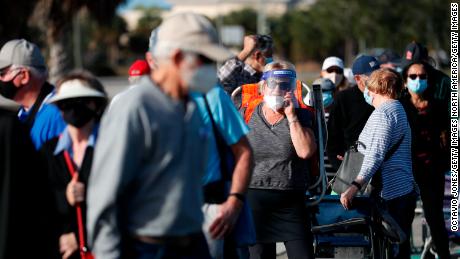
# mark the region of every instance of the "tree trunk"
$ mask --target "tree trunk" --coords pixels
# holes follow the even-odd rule
[[[345,42],[345,51],[344,56],[345,60],[344,61],[347,67],[348,65],[348,67],[352,65],[354,55],[353,48],[353,39],[350,37],[346,37]]]
[[[50,50],[49,61],[49,81],[52,83],[56,83],[58,79],[68,72],[72,69],[72,57],[70,53],[72,53],[71,39],[70,34],[69,26],[66,26],[59,35],[58,37],[48,37],[48,45]]]

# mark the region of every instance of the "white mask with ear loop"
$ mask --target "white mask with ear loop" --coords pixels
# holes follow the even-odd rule
[[[343,78],[343,74],[338,74],[334,72],[335,73],[329,73],[323,77],[329,79],[336,85],[336,86],[341,83],[341,82]]]
[[[267,105],[268,107],[274,111],[277,111],[284,107],[284,99],[282,96],[274,95],[264,95],[264,101]]]
[[[206,93],[210,90],[216,85],[217,81],[217,70],[215,64],[208,64],[202,65],[194,69],[190,69],[191,66],[193,66],[197,59],[197,56],[190,54],[186,54],[185,58],[185,62],[187,62],[187,68],[182,69],[181,74],[182,78],[190,91],[202,93]]]

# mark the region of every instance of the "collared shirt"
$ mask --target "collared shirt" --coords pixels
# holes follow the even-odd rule
[[[380,196],[387,201],[404,195],[414,190],[415,184],[412,171],[411,148],[411,130],[403,107],[399,101],[392,100],[384,103],[373,111],[359,137],[359,141],[364,145],[359,145],[358,150],[364,154],[363,163],[359,174],[367,183],[377,171],[381,168],[382,184],[382,189]],[[385,156],[402,137],[404,139],[394,153],[385,161]]]
[[[248,133],[249,129],[241,116],[234,106],[230,98],[220,86],[216,86],[205,95],[210,108],[214,122],[219,132],[226,144],[230,146],[237,143],[240,139]],[[220,158],[218,148],[216,142],[216,137],[213,131],[213,127],[202,94],[194,93],[191,96],[197,103],[202,118],[209,131],[212,132],[208,146],[208,157],[206,173],[203,179],[203,185],[216,181],[221,179],[220,164]]]
[[[57,155],[65,150],[68,151],[71,156],[73,156],[72,141],[71,137],[69,133],[68,127],[66,127],[63,131],[58,141],[55,149],[53,153],[55,155]],[[88,139],[87,145],[88,147],[92,147],[94,148],[97,137],[98,130],[99,126],[97,124],[93,129]]]
[[[256,71],[254,68],[235,57],[226,61],[223,65],[218,72],[218,76],[220,83],[228,94],[230,94],[239,86],[246,84],[256,83],[260,81],[262,73]]]
[[[55,93],[54,91],[49,94],[46,97],[43,101],[36,115],[30,130],[30,135],[33,143],[37,150],[39,150],[43,143],[59,135],[66,126],[66,124],[63,119],[59,110],[54,104],[47,103],[47,100],[53,96]],[[33,106],[27,110],[23,107],[21,107],[18,113],[18,117],[20,121],[25,122],[29,116]]]

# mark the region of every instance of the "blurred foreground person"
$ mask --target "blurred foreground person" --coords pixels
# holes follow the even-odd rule
[[[86,248],[86,231],[84,227],[86,222],[86,189],[92,164],[93,154],[97,138],[100,119],[107,103],[107,95],[102,85],[97,79],[87,72],[72,72],[59,80],[57,94],[48,101],[55,104],[61,112],[67,126],[60,136],[45,142],[41,150],[47,162],[50,185],[54,195],[54,200],[58,209],[58,220],[59,250],[63,258],[81,258],[79,249]]]
[[[293,64],[286,62],[273,62],[265,66],[262,82],[263,100],[255,107],[247,107],[253,111],[248,124],[251,129],[247,137],[254,151],[255,166],[248,192],[248,198],[254,217],[257,245],[250,247],[250,255],[252,259],[260,258],[267,259],[276,258],[276,242],[284,242],[289,258],[313,258],[313,243],[310,218],[305,205],[305,194],[308,184],[309,158],[316,152],[316,144],[312,128],[312,115],[308,110],[296,108],[296,100],[293,93],[296,85],[296,72]]]
[[[39,158],[31,141],[27,127],[18,120],[16,113],[0,107],[0,225],[0,259],[21,259],[38,258],[42,259],[59,258],[57,243],[52,241],[55,234],[53,225],[55,212],[52,200],[52,195],[47,184],[46,170],[41,165]]]
[[[54,94],[54,86],[47,82],[47,71],[45,61],[37,45],[21,38],[20,40],[12,40],[5,43],[0,51],[0,94],[6,98],[14,101],[21,105],[18,115],[19,119],[29,128],[32,140],[37,150],[39,149],[44,142],[60,134],[64,128],[65,124],[57,108],[53,105],[46,103]]]
[[[224,61],[232,55],[229,51],[219,46],[217,32],[205,17],[191,13],[180,13],[165,19],[155,32],[152,42],[151,58],[148,63],[154,70],[149,77],[145,77],[125,94],[121,94],[117,102],[112,103],[110,108],[102,120],[98,145],[96,150],[88,188],[88,229],[89,239],[96,257],[105,259],[118,258],[198,258],[203,259],[210,258],[207,245],[201,229],[203,221],[201,208],[203,204],[202,179],[206,163],[206,149],[210,133],[203,123],[196,103],[189,98],[190,91],[207,93],[217,83],[215,61]]]
[[[409,259],[411,254],[410,243],[411,224],[412,224],[417,196],[416,184],[412,172],[411,149],[411,130],[403,107],[397,99],[402,91],[403,84],[401,76],[395,71],[387,68],[382,68],[373,72],[368,80],[363,94],[366,101],[375,108],[359,137],[358,149],[364,156],[361,169],[357,177],[352,184],[341,196],[340,200],[345,209],[350,209],[355,195],[372,179],[372,183],[375,188],[370,196],[377,197],[387,209],[389,213],[396,221],[404,232],[407,238],[394,253],[392,258],[402,258]]]
[[[444,202],[445,172],[449,171],[450,144],[449,137],[450,120],[448,110],[449,103],[443,100],[434,98],[428,89],[435,86],[428,84],[428,72],[427,65],[422,62],[415,62],[403,68],[403,76],[406,89],[405,95],[400,99],[406,111],[412,131],[412,153],[414,176],[419,188],[425,216],[437,254],[441,259],[450,258],[448,235],[445,224],[443,210]]]
[[[205,203],[203,209],[205,219],[203,230],[207,239],[211,254],[214,259],[229,258],[241,258],[238,254],[238,248],[244,247],[248,255],[247,246],[255,243],[255,233],[249,208],[247,204],[246,194],[251,176],[253,164],[252,151],[246,136],[250,130],[234,106],[230,98],[220,86],[217,85],[205,95],[193,92],[192,97],[197,102],[203,120],[211,133],[207,155],[208,161],[205,175],[203,179]]]

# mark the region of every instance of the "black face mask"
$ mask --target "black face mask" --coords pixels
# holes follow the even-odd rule
[[[74,103],[76,104],[69,105],[65,105],[65,107],[60,107],[60,108],[63,113],[63,118],[65,122],[77,128],[80,128],[87,124],[91,119],[96,118],[97,114],[94,110],[90,109],[86,104],[82,103]]]
[[[0,94],[4,97],[8,99],[13,99],[19,89],[19,88],[14,85],[13,80],[6,82],[0,81]]]

